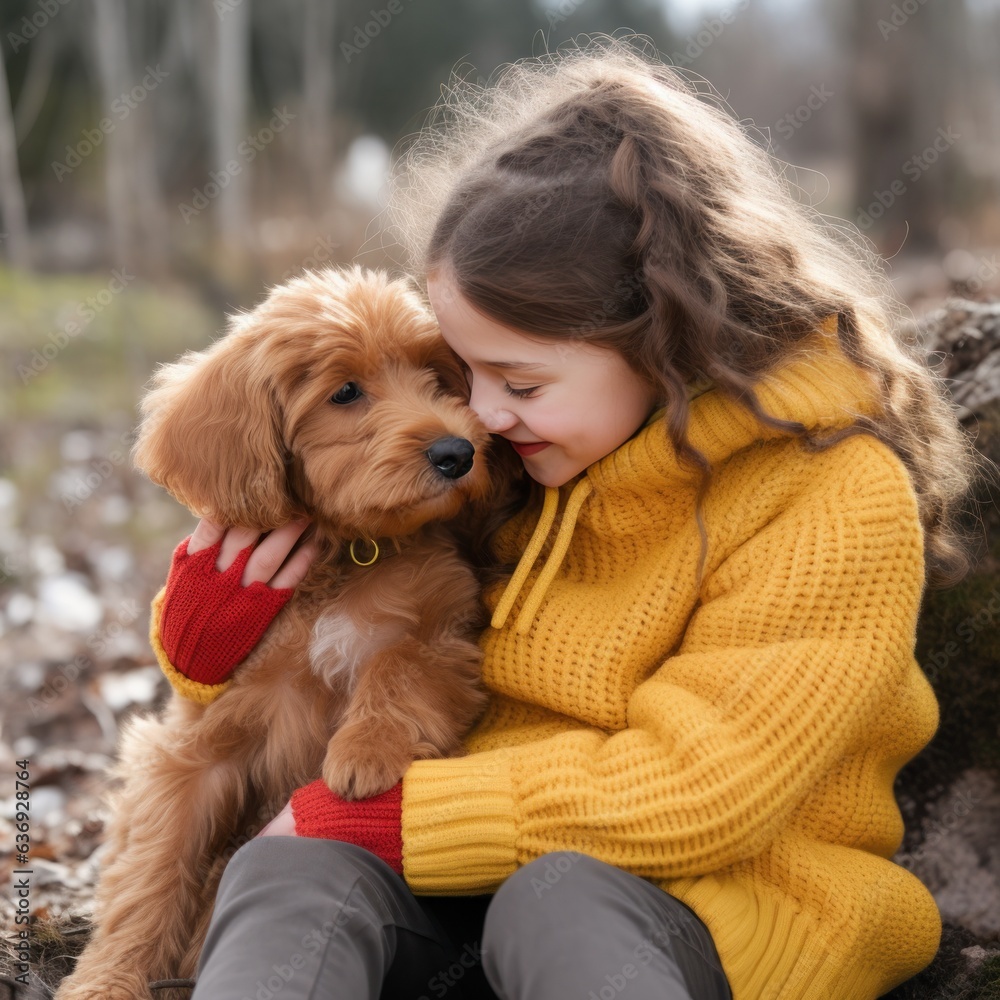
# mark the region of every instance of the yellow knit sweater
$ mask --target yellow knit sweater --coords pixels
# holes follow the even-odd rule
[[[717,469],[702,508],[708,548],[701,585],[696,585],[701,539],[695,515],[696,475],[680,466],[657,413],[632,438],[559,489],[546,488],[543,508],[524,510],[502,527],[497,554],[520,564],[512,579],[487,590],[494,623],[481,638],[491,708],[467,739],[468,757],[413,762],[403,780],[404,874],[417,894],[493,893],[516,868],[551,850],[578,850],[647,879],[693,908],[711,931],[736,1000],[871,1000],[917,972],[931,960],[939,943],[940,918],[932,896],[911,873],[890,861],[904,832],[892,789],[897,770],[930,740],[939,721],[935,696],[912,654],[924,578],[922,529],[908,472],[889,447],[859,434],[816,454],[759,421],[718,389],[692,399],[689,438]],[[877,412],[877,395],[837,348],[831,321],[822,328],[809,350],[758,387],[765,412],[815,428],[843,427],[856,414]]]

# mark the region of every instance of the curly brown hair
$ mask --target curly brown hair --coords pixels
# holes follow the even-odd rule
[[[463,296],[485,315],[530,335],[579,339],[618,350],[634,369],[662,390],[665,428],[680,458],[705,472],[699,503],[712,473],[705,458],[687,442],[688,385],[709,380],[771,426],[800,437],[807,448],[822,450],[855,433],[870,433],[893,449],[910,471],[924,529],[928,584],[950,586],[970,571],[973,540],[963,505],[977,477],[978,455],[955,414],[943,377],[930,366],[919,345],[901,331],[907,314],[884,271],[884,261],[850,223],[830,219],[799,201],[784,164],[755,142],[708,82],[663,63],[646,37],[595,35],[586,42],[503,66],[486,84],[466,82],[455,72],[441,99],[395,161],[386,211],[387,231],[406,252],[404,264],[426,296],[426,275],[447,267]],[[830,314],[837,314],[840,347],[876,385],[885,410],[875,418],[858,414],[852,425],[817,438],[800,424],[771,417],[762,410],[753,387],[801,345]]]

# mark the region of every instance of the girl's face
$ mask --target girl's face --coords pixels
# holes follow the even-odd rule
[[[470,388],[470,405],[490,432],[504,436],[521,457],[528,475],[545,486],[559,487],[628,440],[644,423],[657,404],[655,389],[633,371],[617,351],[570,339],[562,341],[544,340],[509,328],[481,314],[459,292],[449,274],[439,271],[428,274],[428,295],[445,340],[464,365]]]

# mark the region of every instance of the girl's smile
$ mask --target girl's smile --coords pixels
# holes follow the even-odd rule
[[[589,343],[569,333],[561,340],[514,330],[485,315],[460,294],[450,272],[441,269],[428,274],[428,296],[445,340],[464,365],[470,389],[469,404],[490,432],[505,437],[522,459],[530,476],[542,485],[559,487],[615,449],[639,429],[657,405],[656,388],[634,371],[617,351]]]
[[[540,451],[549,446],[550,442],[524,443],[511,441],[512,446],[517,453],[523,457],[535,454]]]

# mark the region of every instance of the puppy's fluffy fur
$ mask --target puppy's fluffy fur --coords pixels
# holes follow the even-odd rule
[[[451,520],[461,514],[481,519],[505,487],[485,469],[489,436],[466,404],[466,381],[421,299],[406,283],[357,267],[307,274],[275,289],[254,311],[231,317],[226,337],[157,371],[142,405],[143,420],[133,456],[137,466],[198,516],[264,531],[306,514],[313,519],[322,550],[309,574],[222,695],[205,707],[173,694],[161,717],[132,718],[122,734],[116,773],[124,782],[114,801],[106,866],[98,889],[96,934],[58,994],[59,1000],[130,1000],[149,996],[149,980],[193,976],[219,878],[227,859],[281,809],[295,789],[322,775],[332,789],[349,798],[367,797],[395,785],[413,759],[461,753],[461,739],[486,707],[476,635],[484,623],[478,578],[465,560]],[[359,567],[347,555],[350,540],[377,539],[382,553],[372,566]],[[467,441],[475,448],[474,465],[466,474],[448,465],[448,439]]]

